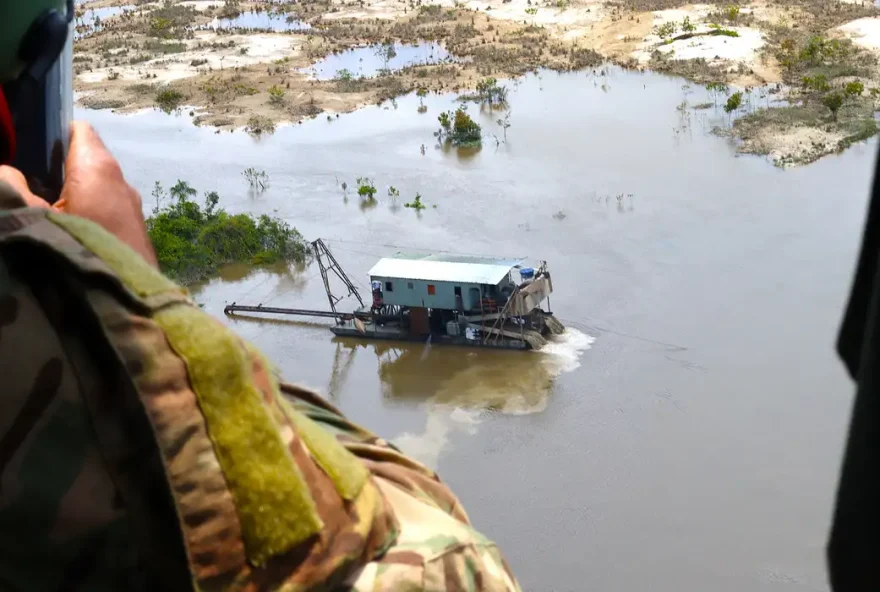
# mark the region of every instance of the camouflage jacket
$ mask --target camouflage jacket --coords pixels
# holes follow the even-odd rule
[[[473,529],[457,499],[432,473],[377,436],[348,422],[339,412],[315,394],[284,383],[257,350],[194,305],[187,292],[170,281],[109,233],[86,220],[45,210],[29,209],[6,185],[0,184],[0,573],[0,590],[49,590],[420,591],[513,591],[520,590],[496,546]]]

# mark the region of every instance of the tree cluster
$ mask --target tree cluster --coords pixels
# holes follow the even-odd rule
[[[148,234],[152,242],[162,271],[183,284],[211,277],[223,265],[231,263],[266,264],[278,261],[304,261],[310,249],[301,234],[281,219],[270,215],[231,214],[218,207],[220,196],[215,192],[205,193],[203,206],[196,202],[197,190],[184,181],[179,181],[167,191],[157,181],[152,194],[157,201],[153,213],[146,221]]]

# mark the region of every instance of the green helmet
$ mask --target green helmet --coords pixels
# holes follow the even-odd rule
[[[0,18],[0,84],[18,77],[27,68],[34,66],[47,69],[57,58],[63,49],[66,37],[61,37],[61,30],[68,31],[73,18],[74,0],[25,0],[16,2],[5,2]]]

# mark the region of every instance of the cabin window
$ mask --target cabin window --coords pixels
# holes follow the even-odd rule
[[[429,284],[428,286],[427,284],[427,293],[430,295],[435,295],[436,293],[435,285],[433,285]]]
[[[454,289],[454,295],[460,297],[462,294],[462,290],[460,286],[455,286]]]
[[[393,283],[389,281],[388,280],[385,284],[385,291],[388,292],[393,292]]]
[[[414,289],[414,285],[413,282],[407,282],[407,288],[411,290]]]

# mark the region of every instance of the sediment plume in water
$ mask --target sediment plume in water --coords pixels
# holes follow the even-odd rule
[[[450,435],[459,429],[473,435],[487,414],[524,415],[541,412],[546,408],[554,382],[560,375],[577,370],[583,353],[590,348],[594,338],[576,329],[568,328],[563,334],[551,336],[541,350],[528,352],[501,352],[503,356],[480,356],[487,352],[471,353],[475,360],[464,369],[454,373],[427,402],[429,408],[425,430],[422,434],[405,433],[391,440],[402,449],[430,467],[436,467],[442,452],[448,448]],[[523,355],[526,359],[513,361],[511,356]]]

